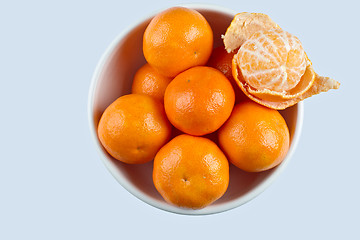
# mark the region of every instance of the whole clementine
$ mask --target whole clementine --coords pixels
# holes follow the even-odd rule
[[[258,172],[270,169],[280,164],[287,154],[289,147],[289,131],[285,121],[278,111],[265,107],[251,101],[246,101],[236,105],[229,119],[219,130],[219,143],[222,149],[227,156],[229,161],[242,170],[250,172]]]
[[[145,30],[143,38],[143,52],[147,62],[165,76],[174,77],[181,72],[194,66],[205,65],[211,55],[213,44],[213,33],[211,28],[206,19],[200,13],[195,10],[182,7],[172,7],[160,13],[153,18]]]
[[[248,99],[236,82],[232,74],[232,60],[234,56],[237,51],[236,50],[230,53],[229,53],[225,50],[224,46],[219,46],[214,49],[207,64],[207,66],[209,66],[217,69],[223,73],[227,78],[230,82],[233,87],[235,94],[235,102],[237,103],[244,100]]]
[[[161,148],[155,157],[153,171],[153,181],[157,190],[166,201],[179,207],[197,209],[204,208],[218,199],[226,192],[229,182],[229,165],[226,157],[216,144],[210,140],[205,138],[192,136],[184,134],[176,137]]]
[[[171,82],[172,78],[167,77],[162,75],[148,64],[147,62],[146,64],[141,67],[136,73],[133,80],[132,87],[132,93],[145,94],[149,95],[162,102],[163,103],[165,90],[168,84]]]
[[[202,66],[198,66],[187,70],[176,76],[168,86],[165,92],[164,101],[165,110],[168,118],[173,125],[180,130],[189,134],[199,136],[214,132],[227,120],[230,115],[234,105],[235,97],[233,88],[227,78],[218,70],[210,67]]]
[[[214,48],[210,57],[207,64],[209,66],[217,69],[223,73],[229,80],[233,79],[232,72],[232,59],[233,57],[237,51],[236,50],[232,52],[228,53],[225,49],[223,45],[218,47]]]
[[[171,126],[166,117],[162,103],[147,95],[133,94],[129,94],[120,97],[107,107],[101,117],[98,127],[98,136],[101,143],[108,153],[116,159],[125,163],[134,164],[144,163],[152,160],[155,156],[158,150],[167,142],[170,137],[171,131]]]

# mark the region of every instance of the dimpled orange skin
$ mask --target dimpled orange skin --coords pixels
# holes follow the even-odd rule
[[[160,101],[163,102],[164,98],[164,94],[167,86],[171,81],[173,79],[162,75],[148,64],[147,62],[146,64],[141,67],[136,73],[133,80],[132,89],[132,93],[145,94],[151,96]]]
[[[213,33],[211,27],[203,16],[195,10],[182,7],[174,7],[166,10],[155,16],[147,27],[143,37],[143,53],[148,63],[162,74],[169,77],[174,77],[181,72],[194,66],[205,65],[211,54],[213,46]]]
[[[159,150],[154,160],[153,177],[154,184],[157,190],[166,201],[179,207],[197,209],[203,208],[209,205],[221,197],[226,192],[229,182],[229,165],[226,157],[216,144],[210,140],[205,138],[192,136],[184,134],[176,137]]]
[[[289,131],[285,121],[279,112],[250,101],[246,101],[236,105],[229,119],[218,132],[219,142],[221,148],[227,156],[229,161],[242,170],[249,172],[261,172],[273,168],[282,162],[288,152],[290,139],[289,136]]]
[[[109,154],[119,161],[130,164],[137,164],[149,162],[154,158],[158,150],[169,140],[171,132],[171,126],[166,117],[162,103],[147,95],[133,94],[129,94],[120,97],[107,107],[100,120],[98,127],[98,136],[101,143]]]
[[[217,69],[223,73],[227,78],[230,82],[233,87],[235,94],[235,102],[237,103],[248,99],[244,93],[242,91],[235,80],[232,74],[232,61],[233,57],[237,51],[238,50],[232,51],[234,52],[229,53],[225,50],[224,46],[219,46],[213,50],[212,54],[207,64],[207,66],[209,66]]]
[[[168,118],[173,125],[180,130],[191,135],[199,136],[214,132],[227,120],[230,115],[234,105],[235,99],[234,91],[229,81],[219,70],[210,67],[200,66],[189,69],[175,77],[168,86],[165,92],[164,101],[165,110]]]

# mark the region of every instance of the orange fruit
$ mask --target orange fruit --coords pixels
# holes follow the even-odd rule
[[[209,66],[217,69],[223,73],[229,80],[233,79],[232,72],[232,59],[235,53],[236,52],[228,53],[227,52],[223,46],[219,46],[219,47],[214,48],[207,64]]]
[[[317,74],[313,69],[312,64],[305,53],[299,40],[294,36],[284,31],[267,15],[260,13],[250,13],[244,12],[235,15],[223,38],[224,45],[227,51],[231,52],[240,47],[240,50],[235,54],[232,64],[232,69],[234,78],[238,85],[247,97],[256,102],[264,106],[274,109],[284,109],[294,105],[300,101],[317,94],[333,89],[339,88],[340,83],[328,77],[323,77]]]
[[[176,76],[168,86],[165,92],[164,101],[165,110],[168,118],[173,125],[180,130],[189,134],[198,136],[207,134],[216,131],[229,117],[233,108],[235,99],[234,91],[228,79],[220,71],[210,67],[198,66],[185,71]]]
[[[211,54],[213,46],[213,33],[211,27],[203,16],[195,10],[182,7],[172,7],[160,13],[153,18],[145,30],[143,38],[143,53],[148,63],[162,74],[169,77],[174,77],[181,72],[194,66],[205,65]]]
[[[155,157],[153,171],[153,181],[157,190],[166,201],[179,207],[197,209],[204,208],[218,199],[226,192],[229,182],[229,165],[226,157],[216,144],[210,140],[205,138],[192,136],[184,134],[176,137],[161,148]]]
[[[133,80],[132,87],[132,93],[145,94],[149,95],[162,102],[163,102],[165,90],[168,84],[171,82],[172,78],[167,77],[162,75],[153,68],[147,63],[141,67],[136,73]]]
[[[232,72],[232,60],[235,53],[236,52],[228,53],[223,46],[219,46],[213,50],[212,54],[207,64],[207,66],[209,66],[217,69],[223,73],[227,78],[230,82],[233,87],[235,94],[235,102],[237,103],[241,101],[246,100],[247,98],[241,90],[240,88],[233,77]]]
[[[254,33],[250,39],[243,44],[238,52],[233,58],[232,69],[235,80],[246,96],[258,103],[269,108],[281,110],[294,105],[300,101],[317,94],[333,89],[339,88],[340,84],[336,81],[328,77],[323,77],[317,74],[313,69],[312,64],[305,52],[303,52],[300,41],[294,36],[279,29],[272,29],[274,30],[262,31]],[[264,69],[271,65],[276,65],[282,61],[286,65],[276,66],[272,69]],[[284,60],[284,46],[290,52],[286,57],[286,63]],[[298,46],[300,51],[290,49],[294,46]],[[279,58],[282,56],[282,60],[275,61],[270,59]],[[306,61],[303,61],[303,54]],[[279,44],[278,39],[282,39]],[[283,37],[277,38],[278,35]],[[270,39],[265,40],[268,36]],[[253,74],[249,74],[252,70]],[[251,49],[249,52],[247,48]]]
[[[306,69],[306,56],[301,43],[297,37],[281,29],[271,29],[256,32],[241,46],[237,55],[240,70],[246,82],[251,86],[257,89],[266,89],[279,92],[288,90],[294,88],[299,82]]]
[[[290,141],[288,128],[284,119],[278,111],[260,105],[251,101],[245,101],[236,105],[229,119],[221,128],[218,133],[219,139],[219,143],[224,152],[227,156],[229,161],[242,170],[250,172],[258,172],[270,169],[280,164],[285,157],[288,151]]]
[[[134,164],[144,163],[152,160],[155,156],[157,152],[169,139],[171,132],[171,126],[166,117],[162,103],[147,95],[133,94],[128,94],[120,97],[107,107],[101,117],[98,127],[98,136],[101,143],[108,153],[116,159],[125,163]]]

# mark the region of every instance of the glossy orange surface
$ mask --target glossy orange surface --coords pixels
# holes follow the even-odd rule
[[[236,50],[233,52],[229,53],[225,50],[224,46],[219,46],[213,50],[212,54],[207,64],[207,66],[209,66],[217,69],[223,73],[227,78],[230,82],[233,87],[235,94],[235,102],[237,103],[244,100],[248,99],[244,93],[242,92],[240,87],[239,87],[232,74],[232,61],[234,54],[238,51]]]
[[[171,81],[173,79],[162,75],[148,64],[145,64],[137,71],[134,77],[132,85],[132,93],[145,94],[155,98],[156,99],[162,102],[163,102],[164,98],[164,94],[167,86]]]
[[[152,160],[160,148],[167,142],[170,137],[171,131],[171,126],[166,117],[162,103],[147,95],[133,94],[129,94],[118,98],[105,110],[100,120],[98,127],[98,136],[101,143],[108,153],[116,159],[126,163],[133,164],[145,163]]]
[[[194,66],[205,65],[209,58],[213,47],[213,33],[211,27],[203,16],[195,10],[181,7],[173,7],[162,12],[154,17],[146,29],[143,38],[143,53],[148,63],[162,74],[169,77],[174,77],[181,72]]]
[[[229,165],[225,156],[215,143],[210,140],[205,138],[192,136],[184,134],[176,137],[164,146],[157,154],[154,160],[153,177],[154,185],[158,191],[166,201],[177,206],[196,209],[203,208],[220,198],[226,192],[229,182]]]
[[[164,103],[166,113],[168,118],[173,125],[180,130],[189,134],[199,136],[214,132],[227,120],[230,115],[234,105],[235,97],[234,91],[228,79],[220,71],[210,67],[201,66],[192,68],[178,75],[168,86],[165,92]]]
[[[285,157],[289,148],[290,137],[288,128],[285,121],[278,111],[260,105],[254,102],[247,101],[236,105],[229,119],[219,131],[219,142],[221,147],[231,163],[244,171],[253,172],[258,172],[270,169],[280,164]]]

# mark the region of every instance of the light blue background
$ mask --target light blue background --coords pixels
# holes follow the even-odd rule
[[[319,95],[305,101],[305,116],[302,137],[293,158],[281,176],[262,194],[247,204],[225,213],[200,217],[181,216],[159,210],[144,203],[133,196],[120,186],[102,164],[90,136],[87,117],[87,96],[91,78],[99,58],[113,39],[126,27],[145,15],[176,4],[169,1],[52,1],[0,1],[0,104],[1,108],[0,137],[0,239],[227,239],[359,239],[360,206],[359,185],[360,181],[359,74],[359,39],[360,8],[355,1],[209,1],[196,1],[216,4],[239,11],[267,13],[283,28],[299,37],[302,42],[318,73],[330,76],[341,82],[341,89]]]

